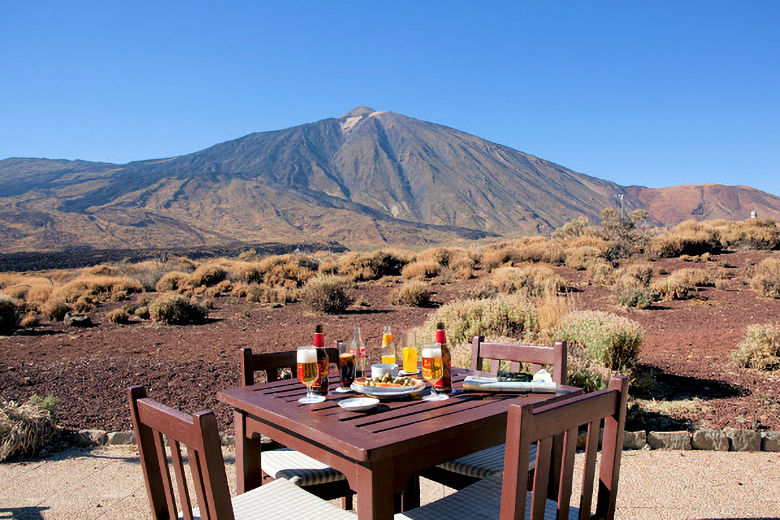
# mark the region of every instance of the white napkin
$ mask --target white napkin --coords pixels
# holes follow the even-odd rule
[[[557,384],[553,382],[550,374],[546,370],[542,369],[534,375],[532,382],[499,382],[496,377],[486,377],[468,376],[464,379],[463,390],[497,392],[512,392],[553,393],[557,392]]]

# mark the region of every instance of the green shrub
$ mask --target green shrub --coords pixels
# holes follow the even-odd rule
[[[739,367],[763,370],[774,370],[780,368],[780,326],[772,324],[752,324],[747,327],[745,339],[739,344],[732,357]]]
[[[348,291],[352,285],[350,281],[343,277],[332,275],[327,275],[314,278],[308,281],[302,290],[301,299],[306,306],[311,310],[330,314],[336,314],[341,313],[346,310],[353,301]]]
[[[763,296],[769,298],[780,298],[780,258],[769,257],[761,261],[758,265],[755,273],[751,281],[751,286],[759,292]]]
[[[0,461],[18,457],[31,457],[54,442],[56,438],[55,418],[56,414],[54,397],[49,396],[42,400],[34,395],[26,403],[18,404],[12,401],[5,401],[0,404]]]
[[[640,325],[632,320],[603,311],[575,311],[563,317],[556,328],[556,336],[582,346],[588,358],[612,370],[630,368],[636,365],[643,339],[643,331]]]
[[[19,310],[15,300],[4,294],[0,294],[0,334],[12,334],[19,324]]]
[[[391,291],[389,296],[389,300],[392,305],[402,306],[423,307],[429,305],[431,296],[430,286],[424,282],[412,281]]]
[[[206,319],[208,312],[206,308],[181,295],[175,295],[159,299],[149,305],[149,314],[152,321],[165,324],[170,324],[183,325],[202,322]]]
[[[648,289],[637,286],[635,287],[624,287],[618,290],[618,304],[624,307],[642,309],[649,307],[654,300],[652,292]]]
[[[109,322],[119,324],[125,324],[129,323],[130,316],[127,310],[123,308],[119,308],[114,310],[107,313],[106,317]]]

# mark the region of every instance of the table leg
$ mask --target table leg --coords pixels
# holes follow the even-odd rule
[[[258,436],[253,438],[251,433],[247,434],[246,423],[246,415],[239,411],[234,411],[234,430],[236,465],[236,488],[237,494],[241,494],[261,486],[262,481],[261,454],[261,438]]]
[[[402,495],[401,511],[404,512],[414,509],[420,506],[420,484],[418,475],[415,475],[410,478]]]
[[[394,508],[393,467],[389,460],[374,462],[371,467],[360,466],[358,470],[357,488],[358,498],[358,519],[363,520],[389,520],[393,518]]]

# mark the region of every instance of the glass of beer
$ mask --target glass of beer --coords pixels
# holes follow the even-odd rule
[[[403,371],[408,374],[416,373],[418,370],[417,360],[418,354],[416,343],[416,335],[414,330],[407,332],[404,338],[402,338],[402,357]]]
[[[342,341],[338,341],[339,363],[341,382],[341,386],[334,391],[341,393],[348,392],[352,389],[350,387],[356,376],[356,356],[350,345]]]
[[[443,376],[443,369],[441,348],[435,345],[424,345],[421,352],[422,360],[422,375],[431,385],[431,394],[425,395],[422,399],[428,401],[434,401],[445,400],[450,397],[445,394],[439,394],[436,392],[435,385]]]
[[[325,396],[315,395],[312,391],[311,385],[317,380],[319,373],[319,365],[317,361],[317,349],[313,346],[306,346],[298,347],[297,352],[297,371],[299,381],[307,386],[307,395],[297,400],[301,403],[312,404],[321,402],[325,400]]]

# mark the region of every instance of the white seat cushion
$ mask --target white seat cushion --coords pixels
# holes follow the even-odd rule
[[[494,475],[483,479],[455,493],[416,509],[395,515],[395,520],[440,520],[450,518],[466,518],[470,520],[494,520],[499,519],[502,483],[502,475]],[[546,500],[544,520],[555,520],[557,513],[557,505],[554,501]],[[568,516],[569,520],[577,520],[579,512],[579,508],[570,508]],[[526,500],[526,507],[525,518],[530,518],[531,496],[529,491]]]
[[[459,474],[477,478],[483,478],[503,472],[505,445],[501,444],[496,446],[455,459],[451,460],[439,465],[439,468]],[[530,447],[529,458],[529,470],[535,468],[537,446],[534,442]]]
[[[344,480],[345,476],[340,472],[315,459],[289,448],[282,448],[275,450],[263,451],[261,455],[261,466],[263,471],[270,476],[277,479],[286,479],[300,486],[306,486]]]
[[[235,520],[282,519],[299,520],[307,518],[315,518],[319,520],[356,520],[357,516],[351,512],[345,511],[313,495],[287,480],[279,479],[243,494],[235,496],[232,500]],[[194,509],[193,514],[195,520],[201,520],[198,509]]]

